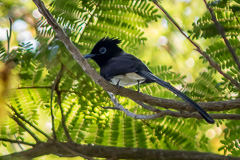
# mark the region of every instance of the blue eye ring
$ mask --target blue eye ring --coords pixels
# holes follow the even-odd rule
[[[101,47],[99,50],[100,55],[101,54],[105,54],[107,51],[106,47]]]

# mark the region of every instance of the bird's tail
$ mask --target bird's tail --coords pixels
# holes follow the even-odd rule
[[[150,72],[146,71],[142,70],[144,71],[140,71],[138,74],[144,77],[148,80],[153,81],[166,88],[176,94],[181,98],[188,103],[199,112],[202,117],[209,123],[211,124],[215,123],[215,122],[206,111],[201,108],[198,104],[181,92],[175,88],[170,84],[166,82],[154,75]]]

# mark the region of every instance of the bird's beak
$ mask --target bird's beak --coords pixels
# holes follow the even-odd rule
[[[89,59],[93,58],[95,55],[96,54],[86,54],[88,55],[84,55],[84,58]]]

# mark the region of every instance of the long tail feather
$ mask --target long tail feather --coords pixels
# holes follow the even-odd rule
[[[198,104],[181,92],[175,88],[170,84],[166,82],[154,75],[150,72],[146,71],[142,70],[144,71],[140,71],[138,74],[144,77],[148,80],[154,81],[155,82],[171,91],[176,94],[185,101],[189,103],[193,108],[195,108],[206,121],[211,124],[215,123],[215,122],[206,111],[201,108]]]

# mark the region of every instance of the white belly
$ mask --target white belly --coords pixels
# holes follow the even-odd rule
[[[128,73],[124,75],[120,75],[116,76],[115,77],[111,79],[111,82],[116,85],[118,84],[120,86],[129,86],[138,84],[138,82],[141,83],[145,81],[145,78],[144,78],[133,72],[134,73]]]

